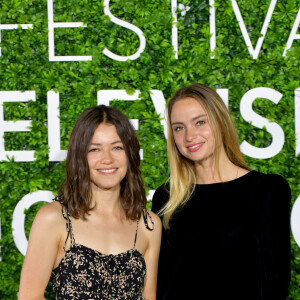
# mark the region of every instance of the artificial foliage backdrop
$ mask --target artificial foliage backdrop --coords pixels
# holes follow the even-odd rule
[[[0,130],[4,120],[18,121],[25,120],[32,121],[28,131],[3,131],[5,151],[34,151],[34,160],[19,161],[9,155],[0,162],[0,208],[1,226],[0,299],[17,299],[21,267],[24,257],[15,245],[12,229],[12,218],[16,205],[25,195],[41,190],[51,191],[55,194],[64,177],[64,160],[49,160],[49,132],[48,91],[59,93],[60,146],[62,151],[67,149],[69,136],[75,120],[85,108],[102,102],[97,93],[102,90],[126,90],[129,96],[140,90],[139,99],[135,101],[113,100],[110,105],[116,106],[132,119],[138,119],[138,134],[143,152],[142,172],[148,192],[154,190],[168,178],[166,143],[162,121],[163,116],[157,112],[152,98],[153,90],[161,91],[166,102],[179,87],[196,82],[203,83],[215,89],[228,89],[228,106],[236,123],[240,139],[260,148],[265,148],[272,144],[274,138],[265,127],[259,128],[246,121],[240,113],[240,102],[246,92],[259,87],[266,87],[281,93],[282,97],[278,104],[262,97],[254,101],[253,110],[261,116],[279,125],[284,133],[284,145],[279,153],[267,159],[259,159],[244,155],[251,168],[262,172],[280,174],[286,178],[292,189],[292,207],[300,192],[300,164],[296,149],[295,114],[295,90],[300,88],[300,41],[295,38],[289,50],[283,55],[300,7],[300,0],[214,0],[183,0],[179,1],[163,0],[115,0],[111,1],[89,0],[2,0],[0,4],[0,91],[35,91],[35,98],[30,101],[4,102],[0,125]],[[250,53],[234,10],[237,3],[253,48],[261,36],[261,31],[271,4],[275,4],[261,48],[256,59]],[[292,279],[290,289],[290,299],[300,299],[300,249],[292,236]],[[107,4],[113,16],[134,26],[142,32],[145,39],[145,48],[141,50],[137,58],[122,61],[114,59],[105,54],[107,49],[119,57],[129,57],[139,51],[142,41],[135,31],[123,25],[118,25],[105,11]],[[26,212],[25,229],[27,238],[35,214],[43,202],[32,205]],[[213,3],[215,16],[215,46],[211,45],[211,7]],[[51,27],[48,22],[51,18],[59,25],[54,31],[54,53],[51,52]],[[73,59],[67,62],[66,56],[81,57],[89,56],[88,60]],[[62,27],[58,24],[67,22],[84,25]],[[46,293],[46,299],[54,299],[49,286]],[[177,15],[177,33],[172,33]],[[14,29],[3,25],[18,24]],[[60,61],[54,57],[65,57]],[[32,24],[27,27],[20,24]],[[296,25],[298,35],[300,30]]]

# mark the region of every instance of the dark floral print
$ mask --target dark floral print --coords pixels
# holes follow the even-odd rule
[[[51,278],[52,286],[57,300],[78,299],[87,299],[91,300],[96,299],[120,299],[145,300],[142,294],[142,290],[146,273],[146,266],[145,261],[142,255],[135,247],[136,236],[135,238],[134,245],[132,249],[116,255],[105,255],[97,251],[75,242],[74,236],[72,231],[71,220],[69,213],[63,210],[63,214],[67,221],[67,225],[68,235],[71,239],[71,245],[59,265],[52,271]]]

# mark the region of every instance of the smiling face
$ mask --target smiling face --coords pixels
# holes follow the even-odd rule
[[[179,151],[182,155],[195,163],[199,162],[200,163],[212,159],[215,149],[215,138],[208,119],[207,113],[199,102],[193,98],[187,97],[178,101],[173,105],[170,117],[171,117],[171,123],[172,131],[175,143]]]
[[[88,151],[87,157],[90,173],[91,186],[93,191],[106,190],[119,190],[121,182],[126,175],[127,171],[127,158],[122,141],[117,133],[116,128],[113,124],[101,123],[94,132]]]

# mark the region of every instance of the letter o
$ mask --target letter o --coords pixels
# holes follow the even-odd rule
[[[25,256],[27,250],[28,242],[25,233],[25,217],[24,210],[30,208],[34,204],[41,201],[51,202],[54,197],[53,193],[50,191],[43,190],[45,191],[37,191],[26,195],[19,201],[14,210],[12,221],[12,226],[13,230],[12,232],[14,241],[16,246],[21,253]]]
[[[299,246],[300,248],[300,196],[297,198],[292,209],[291,216],[291,228],[294,238],[296,242]]]

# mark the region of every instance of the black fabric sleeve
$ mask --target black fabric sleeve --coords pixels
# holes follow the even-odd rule
[[[282,176],[271,174],[266,176],[264,180],[261,181],[260,188],[259,206],[260,224],[261,261],[262,283],[266,286],[261,289],[264,291],[262,299],[273,300],[283,300],[288,299],[288,289],[290,281],[290,253],[291,249],[290,242],[290,211],[291,191],[287,182]]]
[[[162,237],[160,253],[159,260],[158,268],[157,287],[157,300],[163,300],[167,299],[168,290],[170,287],[170,273],[172,269],[169,266],[168,243],[167,231],[163,226],[162,231]],[[152,211],[157,214],[160,210],[166,203],[169,199],[169,193],[167,189],[167,185],[163,184],[156,190],[153,196],[152,203]],[[161,219],[164,218],[160,215]]]
[[[167,202],[169,199],[168,185],[166,184],[164,184],[159,187],[158,187],[153,196],[152,203],[152,211],[157,214],[160,210]]]

